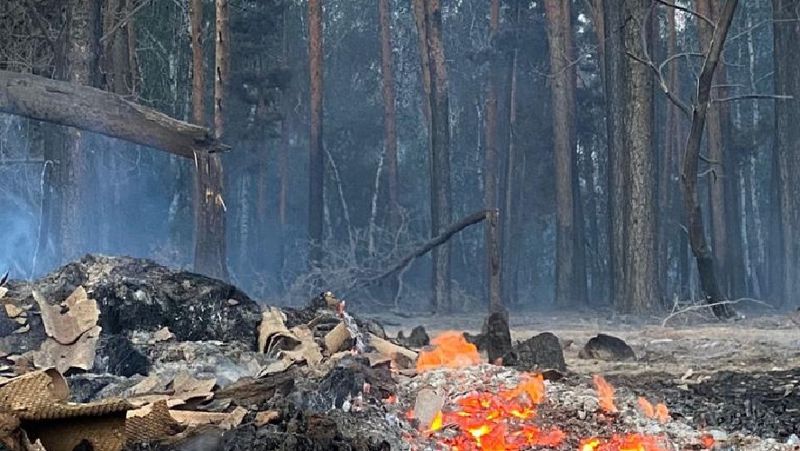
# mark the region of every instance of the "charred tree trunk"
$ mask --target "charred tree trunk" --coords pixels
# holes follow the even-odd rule
[[[498,156],[497,122],[498,116],[498,98],[497,89],[499,74],[498,50],[494,48],[499,26],[500,4],[499,0],[491,0],[490,7],[490,17],[489,38],[493,51],[489,70],[487,94],[484,114],[485,118],[484,197],[484,205],[486,209],[492,212],[490,220],[486,222],[484,236],[487,267],[488,295],[490,311],[494,312],[503,310],[501,294],[501,277],[498,220],[497,204]]]
[[[779,102],[776,106],[775,122],[777,159],[777,173],[781,215],[780,220],[783,241],[782,256],[782,295],[780,299],[784,305],[793,306],[800,305],[800,194],[800,127],[800,73],[798,69],[800,65],[800,24],[797,20],[797,13],[800,8],[800,0],[773,0],[775,64],[775,90],[782,94],[792,95],[793,99]]]
[[[379,12],[381,47],[382,90],[384,106],[384,140],[386,165],[388,200],[388,224],[391,231],[395,231],[399,225],[400,221],[398,190],[397,130],[396,103],[396,97],[394,73],[394,65],[392,48],[391,12],[389,0],[379,0]]]
[[[697,263],[701,287],[709,303],[715,304],[714,311],[718,317],[730,317],[733,313],[727,305],[718,303],[725,301],[725,297],[719,286],[716,274],[713,255],[707,243],[697,185],[699,160],[702,137],[711,100],[712,82],[735,11],[738,5],[738,0],[727,0],[722,10],[711,40],[711,45],[704,61],[698,84],[697,99],[693,109],[691,130],[688,138],[684,157],[682,173],[684,204],[687,217],[687,225],[691,247]]]
[[[322,21],[322,0],[309,0],[308,5],[310,96],[309,164],[309,190],[308,217],[309,263],[312,268],[318,266],[322,259],[324,188],[323,121],[323,48]]]
[[[195,245],[194,270],[199,273],[222,279],[228,279],[225,233],[225,209],[223,193],[223,170],[220,155],[204,154],[196,156],[197,172],[196,180]],[[229,71],[229,6],[227,0],[216,0],[215,40],[214,103],[214,135],[216,140],[221,140],[224,133],[224,116],[227,112],[226,93]],[[194,91],[193,96],[194,115],[202,115],[203,102],[197,98],[203,95],[203,78],[194,81],[193,90],[200,88],[200,92]],[[202,47],[199,34],[193,40],[193,61],[197,65],[194,74],[203,71],[202,56]],[[202,9],[198,2],[193,3],[192,31],[202,30],[202,25],[193,23],[202,18]],[[201,116],[194,119],[201,120]]]
[[[656,202],[654,160],[652,149],[652,118],[653,76],[649,68],[630,58],[625,58],[628,80],[625,93],[626,101],[623,109],[625,129],[622,142],[628,153],[626,164],[629,177],[630,200],[624,220],[627,237],[625,244],[624,270],[626,275],[626,296],[622,299],[616,299],[616,306],[620,311],[642,313],[650,311],[659,304],[656,250]],[[642,35],[646,36],[651,2],[647,0],[626,0],[623,8],[627,22],[624,28],[624,44],[627,51],[639,55],[648,53]]]

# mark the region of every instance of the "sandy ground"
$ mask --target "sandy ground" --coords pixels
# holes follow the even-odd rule
[[[721,323],[697,317],[676,317],[665,326],[661,325],[663,318],[644,320],[595,312],[578,314],[530,313],[511,315],[512,339],[521,340],[545,331],[554,333],[561,339],[569,371],[579,374],[605,374],[666,373],[680,377],[690,372],[700,374],[725,370],[738,371],[775,371],[800,367],[800,319],[786,314],[748,314],[746,319],[731,323]],[[407,334],[416,325],[423,325],[432,337],[443,330],[461,330],[475,333],[479,331],[483,321],[482,317],[474,315],[454,315],[411,318],[387,315],[375,318],[382,322],[392,337],[401,329]],[[598,333],[613,335],[625,340],[636,352],[637,360],[629,362],[604,362],[580,359],[578,353],[585,343]]]

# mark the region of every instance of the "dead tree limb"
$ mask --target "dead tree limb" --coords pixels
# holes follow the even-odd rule
[[[177,120],[153,109],[127,100],[115,94],[89,87],[32,75],[0,70],[0,112],[72,127],[155,148],[186,158],[194,158],[195,152],[214,152],[228,149],[206,128]]]
[[[386,278],[408,266],[412,261],[426,254],[435,248],[445,243],[456,234],[468,227],[479,223],[487,219],[493,214],[493,210],[483,210],[474,213],[450,225],[438,235],[421,244],[413,251],[407,255],[389,269],[377,276],[364,280],[360,285],[365,286],[379,281]]]

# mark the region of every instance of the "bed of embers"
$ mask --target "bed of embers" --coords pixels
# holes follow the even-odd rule
[[[560,340],[545,332],[523,342],[511,343],[508,327],[499,315],[490,316],[480,337],[452,330],[430,339],[420,327],[409,336],[388,337],[379,323],[352,315],[332,293],[322,293],[301,309],[262,307],[228,284],[184,272],[173,271],[144,260],[89,256],[34,282],[11,282],[0,290],[5,316],[0,311],[0,351],[6,364],[0,370],[0,449],[50,451],[187,450],[566,450],[591,451],[754,450],[800,450],[800,371],[675,376],[652,374],[594,376],[572,373],[565,366]],[[610,347],[597,351],[635,358],[620,340],[601,335],[594,344]]]

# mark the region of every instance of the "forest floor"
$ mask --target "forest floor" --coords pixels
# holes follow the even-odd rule
[[[696,373],[726,371],[774,371],[800,367],[800,325],[794,322],[791,314],[756,314],[739,321],[729,323],[688,321],[678,318],[662,327],[662,318],[650,320],[611,315],[605,312],[585,313],[527,313],[511,314],[512,340],[523,340],[543,332],[552,332],[561,340],[569,371],[580,374],[592,374],[600,372],[606,374],[666,373],[680,377],[690,371]],[[473,333],[480,332],[484,317],[473,315],[455,315],[408,318],[388,315],[376,317],[385,327],[388,335],[395,336],[400,329],[407,334],[415,325],[423,325],[432,338],[444,330],[458,330]],[[599,333],[613,335],[625,340],[636,352],[637,360],[628,362],[605,362],[578,358],[578,353],[585,343]]]

